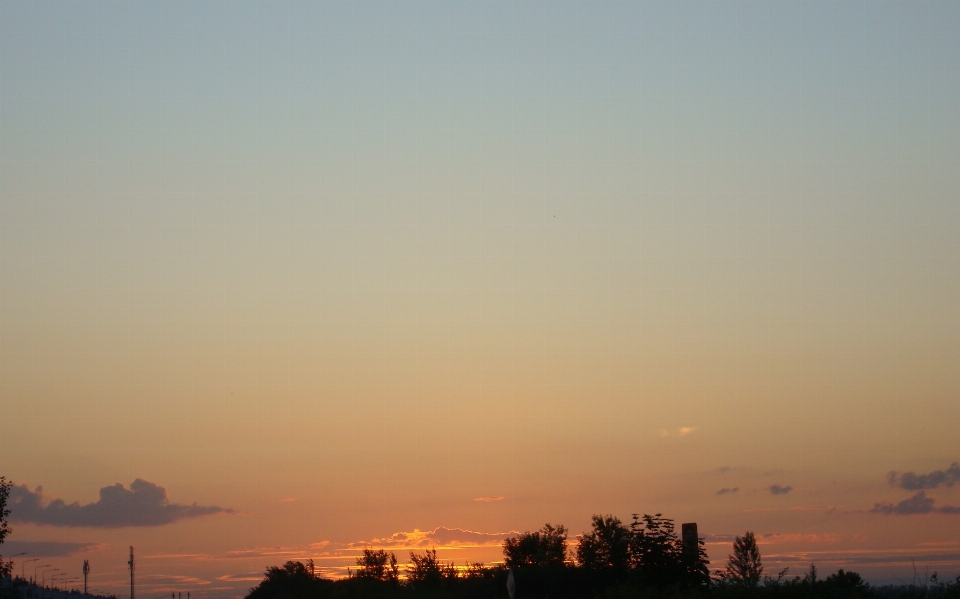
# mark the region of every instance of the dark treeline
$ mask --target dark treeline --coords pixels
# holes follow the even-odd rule
[[[773,576],[765,575],[756,539],[751,531],[736,539],[724,567],[711,573],[702,537],[685,545],[675,532],[673,521],[659,515],[635,515],[628,524],[613,516],[593,516],[591,531],[578,536],[575,550],[568,547],[566,527],[547,524],[539,530],[506,539],[503,544],[503,563],[489,566],[480,563],[457,565],[437,559],[436,551],[411,552],[409,564],[401,566],[394,552],[365,548],[346,578],[334,581],[317,575],[313,563],[290,562],[267,570],[264,580],[252,590],[246,599],[403,598],[509,598],[511,585],[515,599],[552,599],[581,598],[628,599],[690,598],[719,599],[753,597],[760,599],[891,597],[938,597],[960,599],[960,579],[943,583],[934,576],[928,585],[872,588],[857,573],[841,570],[821,578],[813,564],[804,575],[789,577],[786,569]]]

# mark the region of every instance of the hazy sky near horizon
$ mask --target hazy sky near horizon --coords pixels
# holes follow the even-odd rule
[[[662,512],[720,537],[750,529],[813,548],[899,550],[957,539],[960,514],[869,514],[877,502],[897,504],[923,490],[939,507],[960,505],[960,485],[890,486],[887,472],[945,472],[960,455],[960,2],[534,2],[11,2],[0,2],[0,474],[69,502],[95,503],[100,488],[141,478],[165,487],[171,503],[234,509],[153,528],[67,528],[21,522],[10,542],[75,542],[119,556],[131,542],[159,554],[206,555],[282,545],[297,554],[439,526],[499,534],[561,521],[580,533],[593,513]],[[237,574],[231,563],[183,558],[156,575],[195,567],[198,581]],[[277,561],[258,552],[252,572]]]

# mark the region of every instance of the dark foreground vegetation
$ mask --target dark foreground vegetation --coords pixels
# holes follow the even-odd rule
[[[435,550],[410,554],[410,564],[401,567],[395,554],[381,550],[365,549],[347,578],[334,581],[317,575],[312,562],[290,562],[267,570],[264,580],[250,592],[247,599],[323,599],[328,598],[427,599],[463,598],[468,599],[565,599],[569,598],[636,599],[730,599],[737,598],[776,599],[897,597],[902,599],[925,598],[960,599],[960,577],[950,582],[939,581],[935,574],[927,585],[872,588],[857,573],[841,570],[821,578],[813,564],[805,575],[789,577],[786,569],[772,577],[765,574],[753,532],[737,538],[724,568],[711,574],[702,538],[686,544],[675,534],[672,520],[656,515],[636,515],[629,525],[612,516],[594,516],[591,532],[578,536],[576,550],[568,551],[566,529],[562,526],[548,526],[504,540],[502,565],[467,564],[460,566],[438,560]]]

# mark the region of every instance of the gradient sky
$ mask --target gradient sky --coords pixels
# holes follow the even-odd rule
[[[217,598],[242,595],[266,567],[293,557],[316,557],[331,576],[363,542],[402,547],[492,545],[440,552],[443,558],[496,560],[502,533],[560,522],[581,533],[594,513],[655,512],[701,525],[714,567],[722,567],[733,535],[754,529],[769,563],[841,565],[878,581],[912,577],[911,557],[933,572],[960,574],[960,515],[940,508],[960,505],[960,488],[948,470],[960,453],[960,2],[862,2],[458,1],[442,2],[0,2],[0,474],[67,502],[97,502],[99,489],[141,478],[166,488],[170,504],[223,507],[234,512],[187,516],[164,526],[76,527],[19,522],[0,553],[18,546],[78,574],[82,558],[90,559],[98,588],[122,593],[127,545],[137,545],[145,599],[158,599],[174,589]],[[917,486],[888,472],[944,473]],[[436,530],[411,541],[394,533]]]

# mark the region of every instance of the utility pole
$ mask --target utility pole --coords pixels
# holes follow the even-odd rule
[[[82,570],[83,575],[84,579],[84,595],[86,595],[88,591],[88,575],[90,571],[90,568],[88,560],[84,560]]]
[[[134,575],[135,569],[134,550],[133,546],[130,546],[130,555],[128,564],[130,573],[130,599],[135,599]]]

